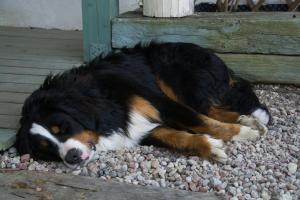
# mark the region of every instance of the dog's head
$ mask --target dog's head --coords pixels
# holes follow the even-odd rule
[[[33,158],[50,161],[51,160],[61,160],[68,166],[72,168],[88,163],[93,158],[95,151],[95,146],[98,142],[99,137],[96,132],[97,126],[97,118],[92,107],[92,102],[76,90],[64,86],[60,87],[56,85],[49,86],[45,86],[48,80],[46,80],[43,86],[28,97],[24,104],[22,112],[22,117],[20,121],[20,128],[18,132],[16,146],[20,154],[30,154]],[[55,82],[52,77],[47,77],[51,82]]]

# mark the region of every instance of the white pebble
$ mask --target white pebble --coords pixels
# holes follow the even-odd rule
[[[292,174],[296,173],[297,169],[297,164],[293,163],[289,163],[288,165],[288,169],[291,174]]]

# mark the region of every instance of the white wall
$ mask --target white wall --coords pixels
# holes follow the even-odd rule
[[[70,30],[77,29],[82,30],[82,24],[81,0],[0,0],[0,26],[32,27],[49,28],[54,28]],[[138,6],[138,0],[120,0],[120,13],[130,10],[135,10]]]

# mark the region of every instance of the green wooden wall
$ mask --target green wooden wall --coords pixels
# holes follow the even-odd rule
[[[241,76],[253,82],[274,83],[288,83],[300,85],[300,13],[283,12],[269,13],[201,13],[191,16],[183,18],[156,18],[143,17],[140,11],[135,12],[130,12],[113,19],[112,30],[112,48],[132,47],[139,42],[148,42],[152,40],[163,42],[191,42],[215,50],[231,69]]]

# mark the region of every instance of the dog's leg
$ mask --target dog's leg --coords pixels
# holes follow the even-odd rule
[[[254,129],[250,127],[239,124],[227,123],[221,122],[216,120],[200,114],[201,115],[198,115],[199,119],[203,122],[201,126],[193,127],[192,126],[191,130],[197,133],[206,133],[216,138],[221,139],[224,141],[234,140],[239,141],[249,140],[253,140],[259,137],[260,135],[266,133],[263,131]]]
[[[208,117],[212,118],[221,122],[232,123],[240,123],[241,125],[248,126],[256,130],[259,130],[261,134],[266,134],[268,130],[266,126],[259,120],[256,118],[252,116],[241,115],[240,113],[236,112],[232,112],[222,108],[215,107],[211,107],[208,112]]]
[[[157,106],[153,105],[148,101],[143,98],[139,97],[135,97],[131,102],[131,108],[141,113],[147,117],[156,121],[161,124],[177,129],[185,130],[189,131],[193,133],[206,134],[210,135],[218,139],[222,139],[223,141],[236,140],[251,140],[255,139],[260,136],[260,129],[256,130],[250,127],[241,125],[241,124],[226,123],[207,117],[206,115],[198,114],[193,110],[183,105],[168,99],[163,99]]]
[[[240,118],[240,113],[236,112],[229,111],[223,108],[215,106],[211,106],[213,107],[210,107],[207,114],[208,116],[209,117],[222,122],[230,123],[234,123],[238,122],[239,116]]]
[[[225,161],[227,158],[224,148],[223,141],[219,139],[215,139],[208,135],[204,134],[194,134],[184,131],[180,131],[175,129],[164,127],[159,127],[152,130],[151,134],[142,141],[142,144],[148,145],[152,145],[170,148],[178,151],[182,151],[192,155],[196,155],[208,159],[213,159],[219,161]]]

